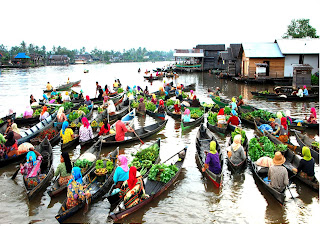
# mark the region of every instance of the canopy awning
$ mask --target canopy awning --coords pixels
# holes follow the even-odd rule
[[[24,53],[19,53],[13,58],[18,59],[27,59],[31,57],[28,56]]]

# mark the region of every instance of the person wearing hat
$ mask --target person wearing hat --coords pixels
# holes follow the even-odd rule
[[[293,168],[292,171],[297,174],[298,172],[300,176],[307,179],[312,180],[315,178],[314,175],[315,174],[314,169],[315,162],[311,155],[310,149],[306,146],[305,145],[302,149],[302,154],[303,158],[300,161],[298,168]]]
[[[202,167],[202,172],[204,172],[208,169],[215,174],[220,174],[221,172],[221,167],[220,163],[219,154],[216,149],[216,143],[215,141],[211,141],[210,144],[210,151],[211,152],[207,153],[205,163],[203,169]],[[207,150],[206,152],[208,152]]]
[[[140,98],[138,107],[137,111],[140,112],[144,114],[146,113],[146,109],[144,101],[144,98]]]
[[[200,107],[201,104],[200,104],[199,100],[198,100],[196,95],[194,95],[190,106],[193,107]]]
[[[228,119],[227,124],[232,124],[230,125],[238,126],[240,124],[240,120],[237,116],[237,112],[234,110],[232,110],[231,113],[231,117]]]
[[[136,205],[142,200],[143,200],[149,197],[145,193],[145,191],[143,182],[141,174],[137,171],[136,167],[132,166],[131,166],[129,170],[129,179],[123,182],[119,195],[120,198],[123,198],[125,208],[127,209]]]
[[[114,104],[113,100],[108,97],[107,98],[107,110],[109,115],[114,115],[116,111],[116,108]]]
[[[149,93],[148,86],[146,86],[145,90],[143,92],[145,96],[148,95],[149,95]]]
[[[281,152],[277,151],[273,159],[273,166],[270,167],[268,173],[268,178],[270,181],[270,186],[276,190],[282,193],[289,184],[289,181],[287,169],[283,166],[282,165],[286,160],[284,156],[283,156]]]
[[[281,120],[281,124],[277,129],[276,131],[271,134],[276,135],[278,135],[278,139],[283,142],[286,143],[287,143],[289,139],[288,135],[289,133],[288,129],[287,120],[285,117],[282,117]]]
[[[237,106],[238,107],[245,104],[244,103],[244,102],[241,94],[240,96],[239,94]]]

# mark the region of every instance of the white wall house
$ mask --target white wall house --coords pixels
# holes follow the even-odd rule
[[[300,39],[278,39],[274,41],[277,43],[282,53],[285,57],[285,62],[284,77],[293,77],[293,69],[292,64],[308,64],[313,67],[312,72],[313,74],[319,71],[319,64],[320,42],[320,38],[306,38]]]

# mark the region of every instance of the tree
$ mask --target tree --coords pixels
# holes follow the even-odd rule
[[[301,38],[308,37],[315,38],[319,38],[319,37],[316,33],[316,29],[309,25],[309,20],[311,19],[296,19],[298,20],[293,19],[292,21],[291,19],[291,23],[292,24],[288,25],[287,33],[286,33],[281,37],[284,38],[290,38],[288,37],[297,38]]]

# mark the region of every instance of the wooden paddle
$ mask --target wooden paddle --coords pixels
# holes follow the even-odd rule
[[[128,124],[129,127],[132,131],[133,129],[134,134],[135,134],[142,144],[144,144],[144,143],[136,133],[134,129],[129,125],[131,124]]]
[[[11,178],[13,181],[15,179],[20,169],[20,164],[23,164],[25,162],[23,161],[21,162],[20,162],[16,171]]]

